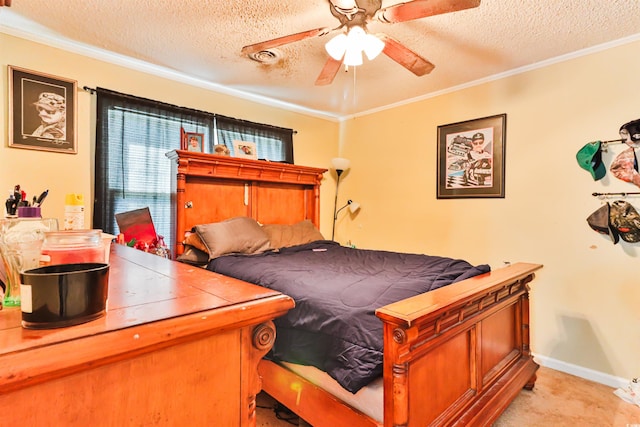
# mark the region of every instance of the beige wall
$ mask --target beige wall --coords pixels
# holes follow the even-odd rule
[[[587,227],[585,218],[601,204],[590,194],[595,191],[640,191],[608,175],[603,181],[594,182],[588,173],[577,166],[574,153],[588,141],[616,138],[620,124],[640,117],[634,90],[640,74],[640,60],[636,56],[640,43],[626,45],[427,100],[338,123],[235,98],[0,34],[2,77],[0,96],[5,101],[0,111],[0,188],[8,191],[18,182],[31,192],[49,188],[52,192],[44,207],[45,215],[62,218],[64,194],[71,192],[92,193],[93,121],[92,95],[79,90],[79,153],[71,155],[7,148],[7,65],[14,65],[78,80],[78,85],[105,88],[236,117],[296,129],[295,144],[296,163],[325,168],[338,153],[352,161],[352,169],[345,174],[340,189],[340,205],[350,197],[363,205],[355,217],[343,210],[337,229],[337,240],[354,242],[359,247],[409,251],[464,258],[474,263],[488,262],[495,268],[506,262],[526,261],[545,264],[532,287],[532,346],[539,359],[553,366],[597,379],[628,378],[640,375],[640,285],[637,275],[640,244],[621,243],[614,245]],[[505,199],[436,200],[436,126],[500,113],[507,113],[506,172],[506,195]],[[322,192],[322,233],[330,237],[335,179],[327,173]],[[621,147],[616,145],[604,156],[608,164]],[[640,208],[640,198],[629,199]]]
[[[615,377],[628,378],[640,376],[640,244],[620,243],[615,245],[589,228],[585,218],[601,205],[591,192],[640,191],[637,187],[614,178],[609,172],[602,181],[594,182],[589,173],[578,166],[574,155],[587,141],[618,139],[618,129],[623,123],[640,117],[640,105],[636,95],[640,72],[640,43],[636,42],[394,109],[352,119],[347,122],[343,155],[352,160],[352,168],[340,187],[341,199],[351,198],[361,203],[363,209],[353,217],[349,214],[340,217],[338,240],[350,241],[360,247],[413,251],[464,258],[476,263],[488,262],[495,268],[505,262],[524,261],[545,264],[532,286],[532,345],[534,353],[558,362],[571,364],[583,374],[593,370]],[[506,198],[436,200],[436,150],[437,126],[502,113],[507,113],[506,158]],[[625,146],[612,145],[604,157],[607,165]],[[640,210],[640,196],[628,200]]]
[[[338,122],[315,117],[245,100],[191,85],[185,84],[104,62],[0,33],[0,61],[2,79],[0,85],[0,97],[3,101],[0,110],[0,133],[2,140],[0,148],[0,190],[4,190],[5,199],[15,184],[20,184],[28,194],[28,199],[47,188],[51,190],[43,206],[43,215],[62,220],[64,212],[64,195],[68,193],[83,193],[87,207],[85,224],[89,224],[92,217],[91,204],[93,189],[93,161],[95,142],[95,96],[83,90],[83,86],[105,88],[142,97],[221,114],[232,117],[294,129],[298,132],[294,137],[295,160],[297,164],[327,168],[338,149]],[[7,64],[78,81],[78,153],[74,155],[8,147],[8,78]],[[322,215],[321,231],[329,236],[331,231],[331,214],[328,209],[333,209],[333,194],[323,192],[320,206],[327,212]],[[327,173],[325,181],[336,182]]]

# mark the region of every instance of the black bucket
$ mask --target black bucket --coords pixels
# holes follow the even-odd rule
[[[21,294],[22,326],[31,329],[46,329],[70,326],[87,322],[105,315],[108,292],[108,281],[109,265],[100,263],[79,263],[77,264],[68,264],[52,265],[24,271],[21,275]]]

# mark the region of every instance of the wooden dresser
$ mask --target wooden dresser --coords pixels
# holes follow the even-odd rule
[[[271,320],[285,313],[295,305],[291,298],[274,291],[119,245],[112,245],[107,316],[87,323],[62,329],[30,330],[21,327],[21,311],[15,308],[0,310],[0,401],[2,425],[29,426],[156,426],[255,426],[255,397],[261,387],[256,365],[273,344],[275,331]]]

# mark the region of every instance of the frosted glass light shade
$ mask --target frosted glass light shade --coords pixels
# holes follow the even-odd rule
[[[344,60],[344,65],[353,66],[362,65],[362,53],[365,41],[366,34],[363,28],[358,26],[354,26],[348,31],[346,49]]]
[[[364,47],[363,49],[368,59],[372,60],[378,56],[383,50],[385,46],[385,43],[377,37],[370,34],[366,34],[364,41]]]
[[[349,209],[352,214],[357,212],[360,208],[361,205],[357,202],[353,201],[349,201],[352,203],[349,203]]]
[[[325,49],[332,58],[336,60],[341,60],[344,56],[346,51],[347,45],[347,37],[343,32],[327,42],[325,45]]]
[[[331,39],[325,44],[325,48],[331,57],[336,60],[343,60],[344,64],[350,66],[363,65],[362,54],[364,52],[369,60],[372,60],[380,54],[385,46],[384,42],[374,35],[367,34],[363,28],[359,26],[353,26],[346,35],[342,33]]]
[[[363,64],[362,54],[361,50],[355,49],[347,48],[344,57],[343,63],[348,66],[358,66]]]
[[[344,158],[337,157],[332,159],[332,164],[335,170],[344,171],[350,168],[350,162],[348,159]]]

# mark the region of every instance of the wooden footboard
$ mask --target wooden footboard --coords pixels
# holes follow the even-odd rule
[[[538,366],[532,358],[529,346],[529,314],[528,285],[541,265],[519,263],[380,308],[376,313],[384,323],[384,427],[491,425],[523,388],[532,388]],[[380,424],[279,365],[262,360],[259,369],[265,391],[315,427],[379,426]]]

